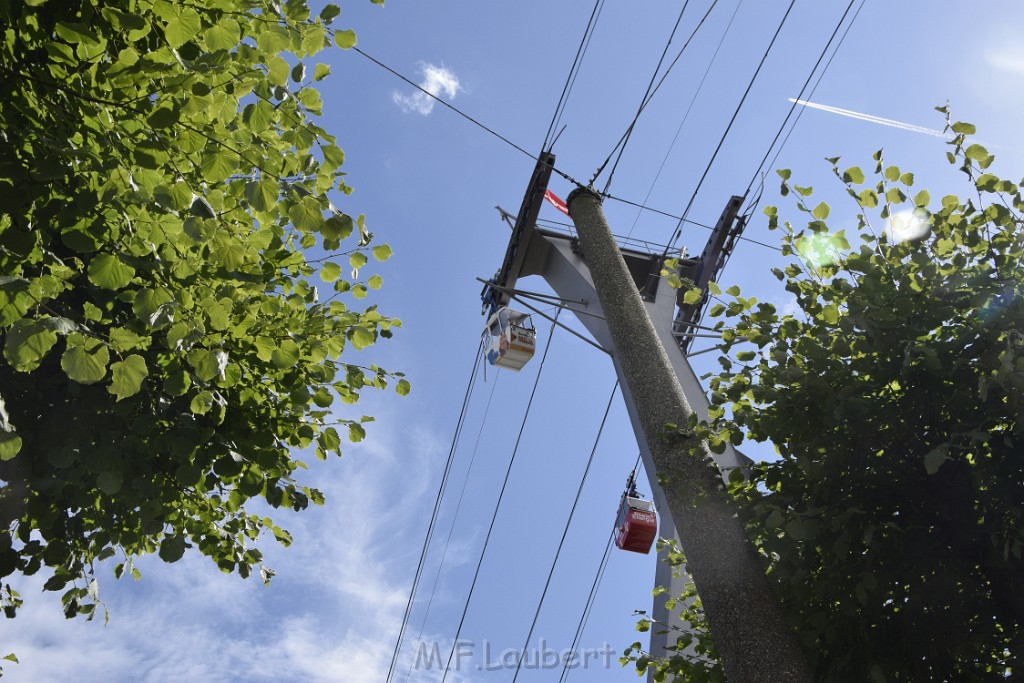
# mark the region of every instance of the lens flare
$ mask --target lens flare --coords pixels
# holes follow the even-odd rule
[[[887,240],[892,244],[921,239],[931,231],[930,213],[925,209],[919,207],[912,210],[906,210],[895,213],[886,220],[884,228]]]
[[[815,233],[798,237],[794,242],[793,246],[795,251],[805,262],[809,266],[816,269],[832,265],[842,260],[844,255],[843,249],[850,247],[841,235],[826,233]]]

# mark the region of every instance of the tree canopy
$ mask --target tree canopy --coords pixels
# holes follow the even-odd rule
[[[119,555],[114,574],[135,573],[132,559],[152,551],[172,563],[193,547],[226,572],[273,574],[262,565],[257,540],[267,533],[286,545],[291,537],[270,519],[246,511],[246,501],[259,498],[274,508],[302,509],[324,497],[296,476],[305,465],[292,454],[307,448],[321,458],[341,453],[342,440],[360,441],[369,418],[350,409],[364,387],[410,389],[400,374],[347,359],[401,324],[360,301],[383,282],[366,264],[390,257],[390,246],[375,243],[362,218],[332,205],[328,193],[350,194],[338,141],[315,121],[323,105],[315,84],[329,75],[329,67],[310,59],[332,42],[345,49],[355,44],[354,32],[329,28],[341,10],[330,4],[314,17],[304,0],[212,0],[196,3],[162,0],[0,0],[0,61],[0,344],[0,577],[48,571],[47,590],[62,590],[65,614],[96,613],[94,563]],[[7,615],[12,617],[21,598],[6,584],[0,594]]]
[[[775,275],[795,298],[796,314],[780,314],[773,305],[711,287],[723,340],[722,372],[711,378],[711,423],[693,426],[716,448],[748,439],[773,443],[780,459],[758,465],[733,489],[788,617],[819,681],[1003,681],[1024,668],[1024,429],[1024,229],[1022,183],[1002,179],[989,171],[994,156],[970,139],[974,126],[953,122],[948,158],[968,180],[966,195],[932,198],[927,190],[914,191],[914,176],[875,153],[873,170],[829,164],[856,207],[855,230],[829,227],[830,206],[812,201],[813,189],[792,184],[790,171],[780,171],[783,195],[794,195],[802,225],[780,220],[777,208],[767,207],[770,228],[781,231],[784,254],[796,257]],[[679,643],[692,646],[663,661],[639,660],[663,675],[686,673],[690,680],[721,680],[709,634],[690,635]],[[689,601],[683,611],[691,625],[702,626],[699,604]]]

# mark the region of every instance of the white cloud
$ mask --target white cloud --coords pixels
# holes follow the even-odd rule
[[[405,94],[395,90],[392,94],[392,98],[406,113],[415,112],[425,116],[430,114],[435,104],[435,97],[439,98],[454,99],[457,93],[462,89],[458,78],[450,69],[427,63],[420,66],[420,72],[423,77],[419,85],[424,91],[417,91],[411,94]]]
[[[990,66],[996,69],[1013,73],[1020,75],[1024,75],[1024,47],[1018,44],[1007,42],[1001,45],[988,48],[984,53],[984,59]]]
[[[64,681],[132,680],[141,683],[206,683],[302,680],[312,683],[371,683],[385,678],[424,531],[423,507],[432,496],[448,445],[430,429],[411,426],[402,430],[376,429],[366,441],[349,447],[341,462],[312,463],[305,479],[326,493],[328,505],[295,515],[274,511],[275,521],[291,531],[296,543],[286,550],[266,538],[261,544],[267,564],[279,572],[268,589],[257,579],[244,580],[218,572],[207,558],[190,555],[170,566],[151,556],[138,561],[144,580],[112,580],[110,565],[99,568],[101,595],[111,612],[110,623],[64,620],[56,593],[42,593],[40,577],[19,578],[15,587],[27,601],[15,620],[0,620],[1,656],[14,651],[21,663],[3,662],[5,683],[56,683]],[[377,413],[380,421],[395,424],[402,416]],[[396,487],[401,487],[401,500],[395,500]]]

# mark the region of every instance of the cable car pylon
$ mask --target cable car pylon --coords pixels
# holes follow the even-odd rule
[[[660,536],[678,541],[687,558],[729,680],[799,683],[811,680],[796,643],[786,626],[753,550],[720,485],[732,471],[751,464],[730,445],[720,454],[710,454],[718,470],[660,437],[667,423],[685,424],[690,412],[705,420],[709,403],[677,337],[677,295],[661,274],[665,255],[617,245],[604,218],[600,198],[592,189],[577,188],[566,200],[579,238],[535,226],[554,162],[553,154],[545,153],[539,157],[516,220],[502,266],[481,295],[491,313],[508,304],[519,277],[541,275],[560,298],[585,302],[576,318],[612,358],[644,464],[653,501],[660,514]],[[654,585],[669,588],[656,598],[651,617],[671,628],[652,629],[651,654],[665,657],[672,626],[682,626],[666,607],[666,600],[683,592],[688,577],[675,575],[667,562],[658,562]],[[722,262],[713,246],[698,259],[680,259],[682,276],[716,271]],[[711,236],[736,233],[735,217],[741,198],[733,197]],[[663,489],[657,475],[666,475],[672,483]],[[692,311],[684,316],[683,325],[692,322]]]

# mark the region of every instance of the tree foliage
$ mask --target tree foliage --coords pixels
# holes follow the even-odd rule
[[[226,571],[248,576],[256,566],[269,579],[255,541],[266,532],[288,545],[289,533],[245,508],[250,498],[297,511],[323,501],[322,493],[297,481],[294,450],[310,448],[320,459],[341,451],[342,440],[362,440],[366,418],[337,406],[356,402],[361,389],[395,382],[399,394],[408,392],[408,382],[375,366],[341,361],[342,351],[364,349],[400,323],[357,301],[381,285],[380,275],[362,276],[371,257],[384,261],[392,250],[373,243],[362,216],[354,217],[330,204],[328,192],[349,193],[337,140],[314,121],[323,104],[314,84],[329,75],[328,65],[307,61],[332,41],[349,48],[355,33],[329,29],[340,10],[331,4],[314,17],[303,0],[213,0],[197,3],[162,0],[0,0],[0,86],[0,344],[0,577],[48,570],[47,590],[61,590],[67,616],[96,610],[94,562],[120,555],[114,574],[136,573],[131,560],[152,551],[172,563],[193,547]],[[8,617],[20,600],[8,584],[0,592]],[[323,259],[307,255],[322,247]]]
[[[779,219],[775,207],[766,208],[771,228],[781,230],[784,253],[798,258],[775,274],[795,298],[799,313],[787,316],[734,290],[712,308],[723,332],[722,373],[712,379],[712,424],[699,427],[714,447],[745,438],[774,443],[780,460],[759,465],[736,491],[770,575],[819,681],[1004,681],[1024,669],[1024,381],[1024,229],[1022,183],[1005,180],[988,171],[994,157],[970,139],[975,127],[955,122],[948,157],[969,179],[967,197],[947,195],[934,202],[927,191],[912,190],[915,178],[875,153],[873,173],[830,163],[857,208],[855,235],[828,227],[829,205],[812,202],[813,189],[790,184],[790,172],[781,170],[783,195],[792,194],[807,223],[801,229]]]

